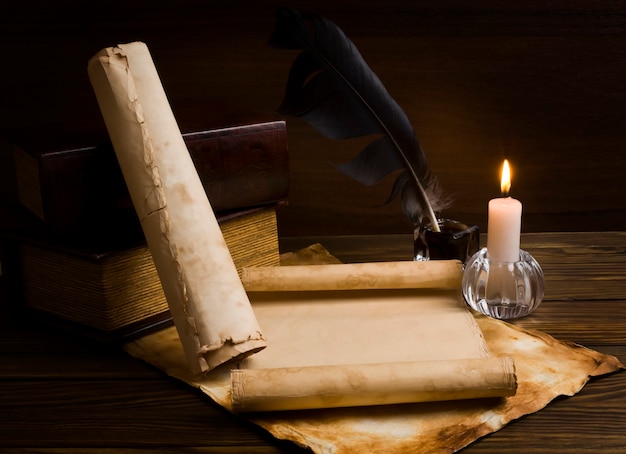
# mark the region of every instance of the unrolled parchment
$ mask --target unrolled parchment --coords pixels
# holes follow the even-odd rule
[[[193,373],[206,372],[225,362],[263,349],[266,344],[214,214],[176,122],[147,46],[139,41],[104,49],[89,60],[88,73],[122,171],[155,263],[173,319],[189,364]]]
[[[479,328],[463,302],[460,293],[462,270],[459,261],[398,262],[302,265],[244,268],[242,279],[256,313],[268,333],[270,343],[266,350],[241,362],[239,369],[230,372],[233,411],[249,412],[329,408],[508,396],[515,393],[516,379],[512,359],[490,357]]]
[[[365,290],[305,291],[266,291],[249,293],[253,307],[268,337],[268,348],[246,359],[239,364],[243,376],[271,375],[271,381],[256,384],[268,387],[273,398],[263,403],[263,411],[288,408],[314,408],[319,405],[374,405],[377,397],[367,393],[367,386],[386,383],[389,401],[410,399],[417,402],[442,398],[442,391],[426,387],[409,395],[398,385],[400,381],[416,379],[415,373],[420,367],[406,367],[407,363],[422,364],[422,371],[427,371],[434,364],[447,363],[450,372],[470,360],[482,365],[473,371],[480,376],[493,375],[500,384],[507,383],[513,376],[494,363],[475,320],[464,306],[458,289],[369,289]],[[458,381],[453,372],[448,379],[462,386],[442,399],[471,398],[476,395],[474,384],[465,379]],[[239,401],[232,404],[240,411],[259,411],[261,407],[253,389],[239,394]],[[331,392],[344,401],[319,399],[315,401],[301,399],[301,395],[322,396]],[[353,377],[354,370],[361,374],[356,388],[351,380],[343,381],[341,377]],[[235,390],[236,382],[231,375],[231,388]],[[290,389],[299,389],[298,394],[291,393]],[[361,370],[364,365],[375,365]]]
[[[474,399],[398,405],[382,405],[366,407],[345,407],[311,411],[252,413],[244,413],[249,420],[267,430],[277,438],[289,440],[306,447],[315,453],[349,454],[359,452],[390,454],[411,452],[417,454],[455,452],[480,437],[498,430],[514,419],[538,411],[559,395],[575,395],[591,377],[606,374],[624,367],[616,357],[604,354],[567,342],[561,342],[542,332],[523,329],[489,317],[474,314],[490,350],[497,356],[510,356],[514,358],[518,387],[516,395],[497,399]],[[209,373],[198,380],[189,376],[175,331],[172,327],[149,335],[125,345],[126,352],[150,363],[193,387],[197,387],[210,398],[228,410],[232,410],[230,379],[228,374]],[[297,262],[292,254],[288,257],[289,263],[337,263],[320,244],[297,252]],[[275,338],[263,319],[259,319],[268,337]],[[416,331],[429,326],[428,320],[424,320],[423,325],[415,326]],[[294,325],[291,333],[298,333],[301,325]],[[294,308],[284,305],[284,312],[289,313]],[[293,320],[298,321],[298,313]]]

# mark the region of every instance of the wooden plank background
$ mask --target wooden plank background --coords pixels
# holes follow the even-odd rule
[[[3,454],[48,453],[170,454],[174,452],[215,454],[254,453],[258,454],[309,453],[295,445],[274,439],[261,429],[227,412],[205,396],[143,362],[135,360],[118,348],[99,344],[30,320],[26,324],[16,305],[4,304],[12,301],[6,279],[0,279],[0,448]],[[542,330],[560,340],[574,342],[604,353],[616,355],[623,363],[626,359],[626,301],[623,296],[626,289],[626,232],[600,234],[570,233],[527,234],[522,236],[522,246],[538,258],[546,274],[546,299],[531,316],[512,322],[518,327]],[[592,452],[616,454],[625,452],[626,373],[622,372],[591,380],[576,397],[555,399],[545,409],[511,423],[501,430],[477,441],[461,452],[504,454],[588,453]],[[332,254],[345,261],[405,260],[412,248],[410,234],[287,239],[282,245],[287,251],[319,240]],[[562,290],[561,282],[573,283],[568,293]]]
[[[499,165],[506,154],[514,170],[512,194],[524,203],[523,231],[625,230],[626,224],[626,190],[623,181],[626,139],[626,3],[579,0],[500,2],[494,0],[433,2],[417,0],[355,1],[270,1],[236,0],[227,2],[191,1],[11,1],[0,5],[0,35],[3,45],[0,73],[0,129],[29,126],[35,132],[44,124],[54,124],[69,131],[89,131],[104,128],[86,73],[86,61],[101,48],[138,39],[148,44],[176,115],[201,121],[204,109],[214,100],[273,115],[281,100],[287,75],[296,52],[272,49],[266,43],[273,30],[275,9],[282,3],[319,14],[336,22],[355,44],[412,121],[435,174],[456,202],[442,215],[477,224],[486,232],[487,201],[499,194]],[[299,121],[288,119],[291,182],[288,206],[278,214],[281,236],[340,234],[407,233],[412,230],[396,202],[380,208],[388,194],[391,179],[367,188],[338,173],[331,164],[351,159],[367,141],[328,141]],[[2,197],[11,192],[8,155],[1,155]]]

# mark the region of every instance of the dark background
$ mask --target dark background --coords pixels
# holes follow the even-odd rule
[[[104,128],[86,72],[87,60],[102,48],[139,39],[148,45],[175,114],[199,121],[216,99],[244,110],[260,111],[275,117],[295,52],[274,49],[268,46],[277,6],[288,5],[319,14],[337,23],[354,43],[411,120],[432,167],[444,189],[455,197],[454,205],[442,215],[486,227],[488,200],[499,195],[499,167],[506,154],[514,169],[512,194],[524,203],[523,231],[622,230],[626,227],[626,191],[624,182],[626,135],[626,2],[608,1],[422,1],[408,0],[364,1],[145,1],[141,2],[13,1],[0,5],[0,129],[31,128],[34,135],[50,125],[83,134]],[[298,120],[288,119],[290,181],[289,206],[279,212],[279,228],[281,236],[410,232],[412,228],[396,203],[382,207],[392,180],[367,188],[337,172],[330,163],[350,160],[365,142],[326,140]],[[6,154],[1,156],[2,200],[11,198],[10,160]]]

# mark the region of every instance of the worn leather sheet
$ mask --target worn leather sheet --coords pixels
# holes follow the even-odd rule
[[[522,329],[501,321],[482,316],[474,316],[492,356],[513,356],[517,378],[517,394],[503,398],[460,400],[440,402],[276,412],[242,415],[279,438],[289,440],[309,448],[316,453],[352,453],[357,452],[380,453],[436,453],[455,452],[480,437],[496,431],[514,419],[539,410],[559,395],[575,395],[591,377],[615,371],[623,367],[616,358],[569,343],[559,341],[544,333]],[[232,411],[228,370],[217,371],[206,377],[191,376],[175,328],[170,328],[129,343],[125,347],[130,354],[156,366],[169,375],[200,389],[215,402]],[[321,247],[313,246],[295,258],[295,263],[335,261]],[[294,255],[289,255],[284,262],[294,263]]]

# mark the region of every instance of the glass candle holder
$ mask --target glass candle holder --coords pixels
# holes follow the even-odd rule
[[[430,223],[416,227],[414,234],[414,260],[418,261],[434,259],[458,259],[463,263],[479,249],[479,228],[475,225],[468,225],[455,220],[445,219],[439,219],[438,222],[440,232],[435,232]]]
[[[497,319],[513,319],[523,317],[529,314],[539,306],[544,296],[544,275],[540,266],[533,256],[526,251],[520,250],[519,262],[494,262],[489,259],[487,248],[483,248],[466,261],[462,281],[463,294],[468,305],[479,312]]]

